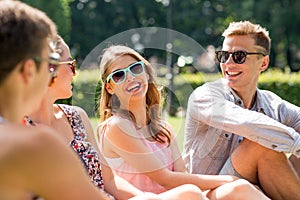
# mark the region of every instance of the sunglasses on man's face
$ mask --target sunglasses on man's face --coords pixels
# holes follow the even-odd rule
[[[217,60],[221,63],[225,63],[229,58],[231,53],[232,55],[233,61],[237,64],[241,64],[245,62],[246,60],[247,55],[261,55],[265,56],[265,54],[260,52],[255,52],[237,51],[233,52],[223,51],[216,51],[216,56]]]
[[[68,61],[59,62],[59,65],[68,64],[71,69],[71,70],[74,76],[75,74],[76,76],[76,63],[77,63],[75,59]]]
[[[131,75],[135,76],[138,76],[144,73],[144,62],[142,61],[138,61],[128,66],[127,68],[118,70],[113,72],[107,77],[106,82],[109,82],[111,78],[115,84],[120,84],[126,80],[126,74],[128,71]]]
[[[60,55],[57,53],[52,53],[49,55],[49,59],[38,57],[34,57],[33,60],[37,61],[35,62],[40,62],[44,61],[48,62],[48,67],[49,71],[51,74],[55,74],[57,70],[59,65]]]
[[[51,79],[49,83],[49,86],[53,85],[53,84],[55,81],[57,77],[57,70],[59,65],[60,55],[57,53],[52,53],[49,55],[49,59],[47,59],[39,57],[34,57],[33,60],[37,61],[35,62],[40,62],[44,61],[48,62],[48,67],[49,71],[51,74]]]

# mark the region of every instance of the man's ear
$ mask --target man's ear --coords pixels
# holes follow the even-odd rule
[[[35,61],[31,59],[28,59],[20,63],[21,67],[20,73],[25,83],[29,83],[33,79],[37,72],[37,67]]]
[[[269,63],[269,55],[267,55],[263,57],[263,61],[261,67],[261,71],[265,71],[268,67]]]
[[[110,92],[111,96],[114,92],[113,87],[112,88],[111,84],[107,83],[105,83],[105,88],[109,94]]]

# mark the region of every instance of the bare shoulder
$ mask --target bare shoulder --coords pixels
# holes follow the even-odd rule
[[[135,135],[136,131],[136,129],[134,124],[132,121],[122,117],[117,116],[113,116],[112,119],[109,120],[108,123],[109,128],[107,133],[109,134],[111,133],[115,136],[117,135],[124,134],[128,136],[132,136]]]
[[[80,115],[81,116],[87,117],[88,116],[85,110],[82,108],[78,106],[73,106],[73,107]]]
[[[74,109],[79,113],[80,117],[84,124],[86,129],[88,129],[88,132],[92,132],[90,131],[94,132],[92,130],[91,124],[89,120],[89,118],[86,112],[83,108],[77,106],[73,106]]]
[[[82,164],[73,150],[69,146],[65,145],[63,141],[54,130],[45,126],[34,127],[30,127],[18,125],[0,125],[0,178],[0,187],[4,187],[9,189],[13,189],[17,186],[21,189],[30,191],[34,194],[40,194],[47,199],[83,199],[86,197],[88,199],[101,199],[96,189],[91,183]]]
[[[0,126],[0,143],[2,147],[5,147],[6,152],[4,152],[4,148],[2,148],[1,152],[4,153],[0,155],[4,155],[7,153],[14,153],[9,150],[14,149],[14,152],[20,151],[25,153],[31,149],[39,148],[39,147],[44,145],[45,142],[50,143],[54,141],[50,139],[53,138],[52,134],[52,130],[45,127],[35,127],[20,125],[14,125],[6,124],[8,125],[4,125]]]
[[[32,159],[34,155],[40,154],[41,151],[44,153],[53,149],[59,148],[63,148],[64,146],[63,142],[51,128],[44,126],[35,127],[20,125],[5,125],[0,127],[0,142],[1,148],[0,152],[1,158],[8,156],[14,157],[20,154],[22,155],[26,154],[30,154]]]
[[[29,127],[21,125],[2,125],[0,128],[0,144],[1,148],[0,153],[0,174],[2,180],[11,181],[16,181],[11,177],[23,177],[25,181],[28,178],[32,178],[41,167],[48,165],[51,167],[51,160],[54,156],[53,151],[61,150],[65,149],[63,143],[60,139],[56,137],[57,133],[53,133],[53,130],[45,127]]]

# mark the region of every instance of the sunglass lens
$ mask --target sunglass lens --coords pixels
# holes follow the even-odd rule
[[[228,60],[230,55],[229,52],[223,51],[222,53],[222,57],[221,62],[224,63]]]
[[[112,78],[116,84],[117,83],[123,81],[125,77],[125,72],[123,71],[119,71],[115,72],[112,76]]]
[[[58,65],[56,64],[49,63],[49,70],[52,74],[53,73],[55,72]]]
[[[216,54],[217,60],[221,63],[225,63],[229,57],[229,53],[225,51],[218,51]]]
[[[233,53],[233,57],[234,61],[235,62],[239,64],[241,64],[245,62],[246,56],[247,56],[245,52],[241,51],[237,51]]]
[[[132,73],[136,75],[140,75],[139,74],[143,73],[143,68],[141,63],[138,63],[130,67],[131,74]]]

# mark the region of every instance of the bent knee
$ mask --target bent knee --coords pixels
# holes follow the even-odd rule
[[[181,186],[180,187],[181,192],[180,196],[184,199],[205,199],[204,194],[203,194],[201,189],[195,185],[191,184],[186,184]]]
[[[243,199],[244,196],[248,194],[252,194],[257,190],[258,190],[255,186],[248,181],[244,179],[240,179],[233,182],[232,181],[233,192],[235,195],[234,194],[234,199]]]

